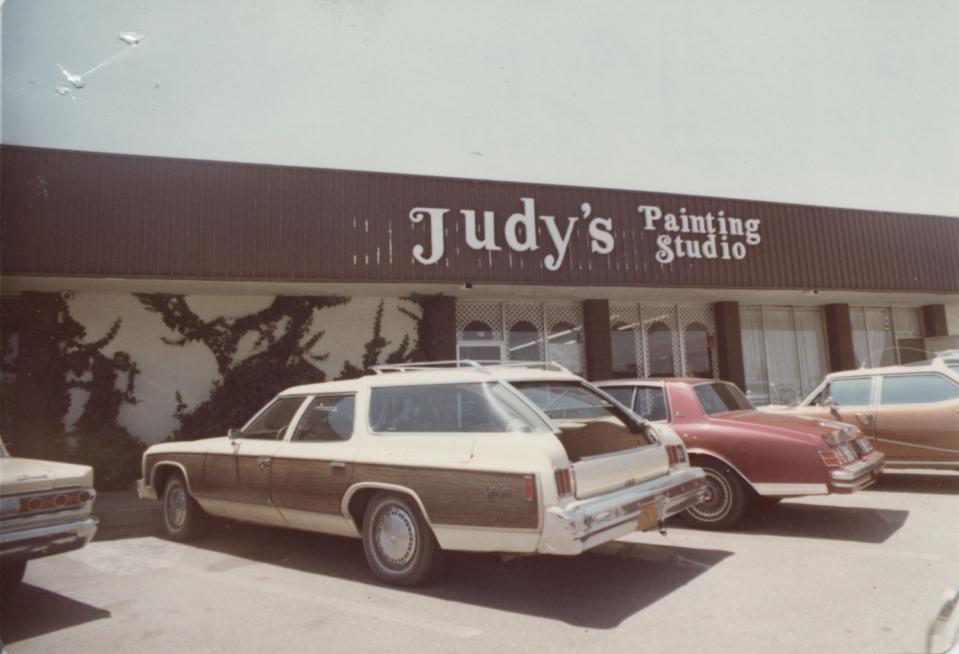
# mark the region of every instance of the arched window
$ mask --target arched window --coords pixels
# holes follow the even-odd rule
[[[635,378],[639,376],[637,361],[636,340],[633,326],[621,321],[617,321],[611,325],[610,331],[612,355],[612,375],[617,378]]]
[[[694,377],[709,378],[713,377],[709,345],[709,335],[706,327],[701,323],[693,322],[686,327],[684,336],[685,356],[685,374]]]
[[[464,327],[461,340],[468,341],[493,340],[493,330],[489,325],[481,321],[472,321]]]
[[[510,328],[508,336],[508,358],[512,361],[540,361],[541,357],[539,344],[540,338],[537,328],[530,321],[519,321]]]
[[[573,372],[578,373],[582,372],[581,355],[581,330],[565,320],[553,324],[550,330],[548,344],[548,358],[564,366]]]
[[[649,377],[669,377],[675,374],[672,340],[672,333],[668,325],[661,321],[651,323],[647,331],[647,337],[649,356]]]

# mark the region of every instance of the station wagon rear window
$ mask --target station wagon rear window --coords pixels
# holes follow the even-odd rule
[[[371,390],[370,411],[370,427],[373,432],[388,433],[442,432],[449,433],[551,432],[550,426],[513,391],[499,383],[467,383],[375,388]]]
[[[553,420],[560,429],[559,439],[572,463],[588,457],[633,449],[651,443],[649,439],[632,418],[602,395],[577,382],[530,381],[511,383]]]

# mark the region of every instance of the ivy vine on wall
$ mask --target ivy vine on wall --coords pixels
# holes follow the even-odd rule
[[[102,338],[91,342],[86,341],[86,330],[71,314],[68,302],[69,293],[43,295],[40,311],[45,313],[39,329],[43,331],[43,346],[47,352],[42,368],[31,371],[31,382],[45,397],[46,410],[42,424],[34,423],[27,426],[31,433],[18,433],[13,436],[23,445],[24,452],[32,455],[79,462],[93,466],[96,486],[101,489],[123,488],[138,476],[143,444],[117,422],[123,404],[136,404],[135,384],[139,369],[128,353],[119,350],[108,356],[104,351],[115,339],[121,328],[121,319],[117,318]],[[85,390],[89,394],[80,416],[71,430],[67,431],[64,422],[71,405],[71,392],[75,389]],[[25,330],[36,328],[23,310],[11,324],[6,324],[5,332],[24,334]],[[11,372],[25,374],[11,361]]]
[[[384,301],[380,300],[374,319],[372,336],[364,345],[364,352],[360,368],[347,359],[337,379],[354,379],[373,372],[372,367],[381,363],[380,358],[384,349],[392,344],[382,336],[382,322],[384,310]],[[390,353],[382,363],[395,364],[411,361],[413,353],[410,347],[410,334],[405,334],[396,349]],[[418,326],[422,317],[405,306],[397,306],[398,310],[409,318]],[[416,302],[410,298],[405,298],[401,301]]]
[[[213,381],[208,399],[190,410],[177,392],[176,415],[181,424],[171,437],[176,440],[223,435],[228,428],[242,425],[267,401],[282,389],[295,385],[325,381],[326,374],[314,364],[326,361],[329,353],[315,354],[312,350],[326,333],[321,329],[310,335],[316,311],[349,303],[347,297],[277,296],[264,310],[234,318],[219,317],[205,322],[191,309],[183,295],[138,294],[137,298],[147,310],[159,314],[165,325],[177,334],[178,338],[163,338],[168,345],[181,346],[194,342],[204,343],[213,353],[220,377]],[[254,354],[238,360],[238,346],[249,333],[255,333]]]

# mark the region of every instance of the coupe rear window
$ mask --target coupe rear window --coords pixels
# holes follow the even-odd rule
[[[732,384],[719,382],[694,385],[693,389],[704,411],[708,415],[744,410],[754,410],[753,406],[741,391]]]

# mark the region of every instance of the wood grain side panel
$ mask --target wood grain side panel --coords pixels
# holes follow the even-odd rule
[[[272,465],[271,490],[273,503],[276,508],[316,512],[324,514],[341,515],[341,500],[353,481],[353,465],[347,464],[345,468],[331,468],[329,460],[315,460],[274,458]]]
[[[203,463],[204,454],[200,453],[175,453],[167,454],[161,453],[159,454],[147,455],[145,464],[146,478],[152,484],[155,479],[156,466],[163,463],[170,462],[176,463],[182,466],[186,473],[188,482],[191,488],[195,491],[195,484],[199,483],[202,477]],[[157,493],[163,492],[161,488],[155,488]]]
[[[403,467],[356,463],[353,482],[376,482],[400,485],[410,488],[420,497],[432,523],[461,526],[536,529],[539,525],[539,502],[526,500],[524,475],[520,474],[446,469]],[[487,492],[487,486],[495,488],[498,493],[491,496]]]
[[[194,495],[209,498],[233,500],[233,492],[238,484],[236,456],[224,454],[207,454],[205,458],[200,482],[193,489]]]
[[[261,467],[257,462],[258,456],[237,456],[236,458],[237,482],[229,494],[228,499],[235,502],[263,506],[270,506],[270,487],[271,467]]]

